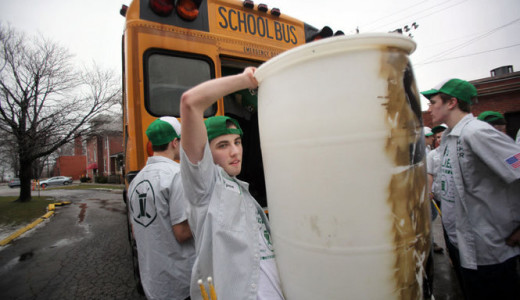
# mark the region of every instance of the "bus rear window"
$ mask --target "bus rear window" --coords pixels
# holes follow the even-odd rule
[[[169,116],[180,117],[180,99],[183,93],[190,88],[213,77],[213,71],[211,61],[202,58],[177,56],[167,53],[152,50],[146,53],[144,58],[145,92],[145,104],[146,108],[151,115],[158,116]],[[209,117],[216,113],[217,108],[216,104],[205,111],[204,116]]]

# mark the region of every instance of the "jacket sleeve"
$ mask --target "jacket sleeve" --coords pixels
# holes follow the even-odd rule
[[[206,143],[203,159],[195,164],[190,162],[184,151],[181,148],[181,172],[182,184],[184,188],[184,193],[186,198],[190,204],[197,207],[201,206],[208,205],[216,180],[215,172],[219,172],[217,166],[214,164],[212,155],[208,143]]]
[[[510,183],[520,179],[520,145],[515,143],[510,137],[498,131],[490,126],[483,126],[473,131],[468,137],[466,142],[469,143],[472,150],[491,170],[505,181],[505,182]]]

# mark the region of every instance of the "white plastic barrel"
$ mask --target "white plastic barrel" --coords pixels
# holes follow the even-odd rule
[[[300,46],[271,59],[259,68],[255,75],[259,83],[259,125],[273,242],[283,290],[287,299],[422,299],[424,282],[426,261],[430,252],[430,206],[426,193],[426,178],[420,102],[408,56],[416,47],[411,39],[395,34],[358,34],[360,35],[330,38]]]

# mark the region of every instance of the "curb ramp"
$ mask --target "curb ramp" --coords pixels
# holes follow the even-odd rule
[[[4,246],[8,244],[12,241],[20,236],[24,233],[28,231],[36,226],[40,223],[49,218],[54,214],[56,207],[57,206],[61,206],[71,204],[71,202],[69,201],[65,201],[63,202],[53,203],[48,205],[47,209],[47,213],[37,219],[31,223],[26,226],[19,229],[18,230],[1,241],[0,242],[0,246]]]

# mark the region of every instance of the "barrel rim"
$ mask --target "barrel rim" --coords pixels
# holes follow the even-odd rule
[[[355,35],[331,37],[299,46],[284,52],[272,58],[261,65],[256,71],[254,76],[260,84],[270,74],[278,71],[284,68],[309,59],[315,59],[322,56],[326,56],[339,53],[348,50],[382,48],[396,48],[404,50],[408,55],[415,51],[417,44],[410,38],[394,33],[365,33]]]

